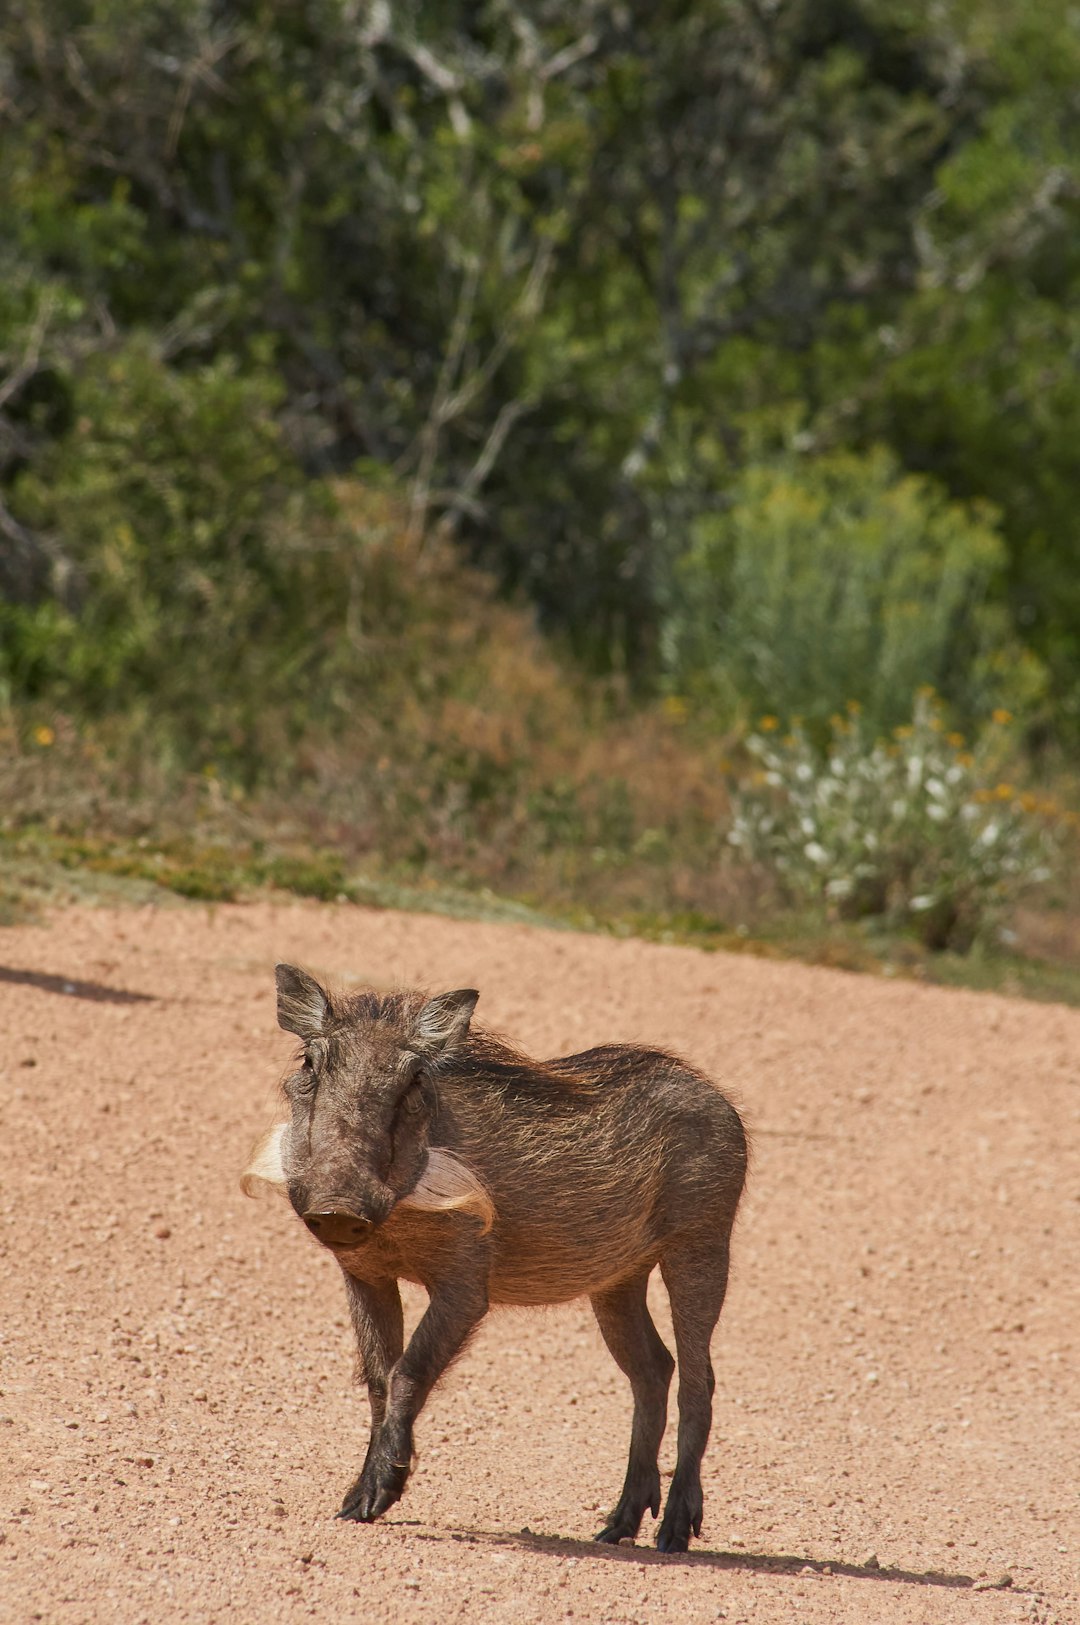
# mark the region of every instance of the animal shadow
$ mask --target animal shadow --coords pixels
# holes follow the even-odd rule
[[[920,1571],[796,1555],[741,1552],[700,1548],[685,1554],[664,1554],[649,1545],[615,1546],[540,1534],[526,1528],[516,1534],[487,1530],[449,1529],[451,1540],[473,1544],[510,1547],[562,1557],[591,1558],[597,1561],[664,1567],[674,1564],[732,1572],[747,1572],[785,1576],[815,1574],[903,1585],[915,1585],[959,1590],[973,1588],[976,1580],[971,1575],[934,1570]],[[438,1539],[442,1537],[429,1534],[418,1538]]]
[[[153,995],[110,987],[103,984],[47,973],[0,966],[0,982],[34,987],[46,992],[98,1002],[125,1004],[155,1001]]]

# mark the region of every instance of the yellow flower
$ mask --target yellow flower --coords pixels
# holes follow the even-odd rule
[[[759,719],[759,726],[763,732],[771,732],[776,731],[779,727],[779,722],[778,718],[772,715],[766,715]]]
[[[893,729],[893,737],[898,740],[905,740],[913,736],[913,728],[909,725],[900,725]]]
[[[936,696],[936,691],[933,685],[929,684],[923,684],[916,690],[918,697],[928,700],[933,700]]]
[[[992,712],[992,719],[994,723],[1003,726],[1007,725],[1013,721],[1013,715],[1006,709],[998,707]]]
[[[33,736],[36,743],[43,747],[50,747],[55,741],[55,733],[53,729],[46,725],[40,725],[35,728]]]
[[[965,743],[964,735],[955,731],[946,736],[947,743],[955,750],[961,750]]]
[[[846,704],[846,709],[849,715],[853,717],[859,715],[862,708],[860,702],[850,698]]]
[[[993,793],[996,798],[1003,801],[1012,799],[1015,793],[1014,787],[1010,784],[1005,782],[1000,782],[995,788]]]
[[[964,768],[970,768],[974,766],[974,756],[968,752],[960,752],[957,756],[956,760],[958,765]]]

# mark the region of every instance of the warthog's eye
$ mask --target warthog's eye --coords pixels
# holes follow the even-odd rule
[[[408,1087],[402,1099],[402,1104],[405,1110],[413,1114],[418,1114],[424,1110],[426,1102],[420,1074],[417,1074]]]
[[[288,1084],[292,1092],[304,1096],[314,1094],[317,1082],[317,1078],[311,1058],[305,1054],[302,1059],[299,1069],[289,1078]]]
[[[403,1110],[412,1115],[418,1115],[423,1112],[428,1104],[424,1072],[420,1060],[414,1056],[408,1059],[402,1090],[398,1097],[397,1109],[399,1113]]]

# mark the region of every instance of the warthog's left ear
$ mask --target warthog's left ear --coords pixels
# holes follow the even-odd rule
[[[432,997],[422,1008],[417,1019],[418,1047],[427,1052],[436,1052],[455,1048],[464,1041],[479,995],[476,990],[460,990]]]

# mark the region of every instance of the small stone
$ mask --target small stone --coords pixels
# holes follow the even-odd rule
[[[170,1238],[171,1234],[170,1226],[163,1224],[156,1226],[153,1233],[156,1238],[160,1240],[166,1240]]]
[[[636,1544],[635,1538],[628,1536],[624,1536],[619,1539],[618,1544],[621,1547],[634,1547]]]
[[[149,1455],[140,1455],[135,1458],[136,1465],[146,1468],[152,1468],[154,1465],[154,1458]]]
[[[998,1589],[1008,1589],[1014,1584],[1013,1577],[1007,1572],[995,1578],[983,1577],[974,1582],[972,1589],[980,1592]]]
[[[863,1556],[859,1561],[859,1567],[870,1570],[878,1570],[881,1566],[876,1552],[870,1551]]]

